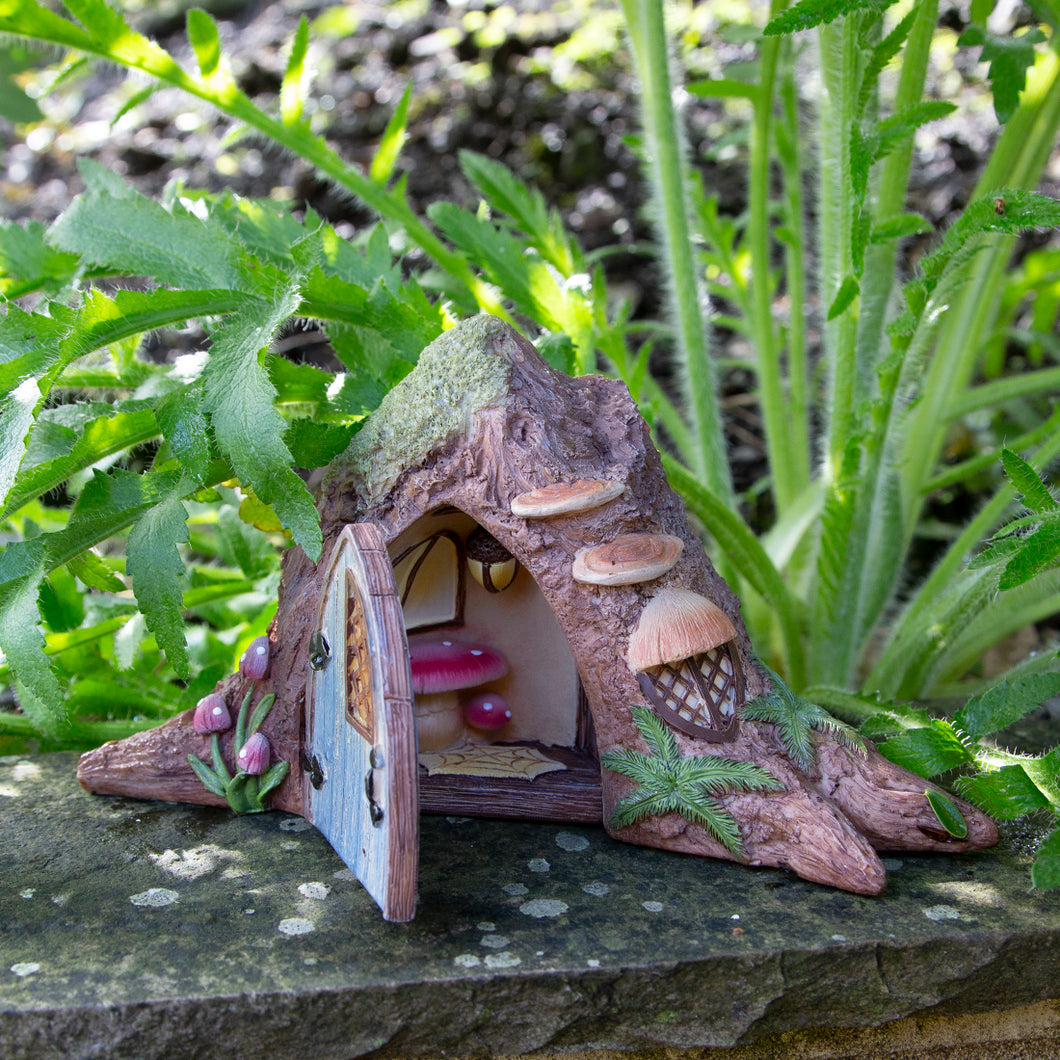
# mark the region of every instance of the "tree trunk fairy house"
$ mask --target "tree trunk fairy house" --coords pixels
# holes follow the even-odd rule
[[[316,565],[296,547],[285,556],[278,611],[266,640],[192,713],[82,756],[78,777],[89,791],[256,809],[269,806],[304,815],[320,829],[392,920],[409,920],[415,908],[419,812],[602,823],[617,839],[676,851],[789,869],[810,880],[869,895],[883,890],[886,878],[876,849],[964,851],[997,841],[992,821],[962,802],[968,835],[958,839],[944,830],[926,798],[924,780],[893,765],[815,708],[788,697],[788,727],[761,705],[782,702],[751,650],[734,594],[714,571],[667,481],[644,420],[623,384],[600,377],[572,378],[552,370],[527,341],[496,319],[481,316],[460,324],[426,348],[415,370],[389,394],[323,479],[319,497],[325,551]],[[804,724],[802,745],[789,739],[796,723]]]

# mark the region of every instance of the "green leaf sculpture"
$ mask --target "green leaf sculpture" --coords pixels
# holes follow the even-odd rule
[[[618,801],[611,812],[610,827],[619,828],[633,824],[645,817],[675,812],[691,822],[700,825],[736,857],[743,853],[743,842],[736,822],[712,796],[741,791],[779,791],[784,786],[764,768],[718,756],[681,757],[673,733],[646,707],[634,707],[632,711],[636,725],[650,750],[650,755],[627,749],[605,753],[601,760],[605,767],[637,782],[638,788]]]
[[[833,717],[821,707],[796,696],[773,670],[760,663],[772,680],[774,691],[769,696],[756,698],[745,704],[741,712],[743,717],[773,723],[789,755],[803,770],[812,770],[815,760],[812,735],[813,730],[828,732],[847,745],[863,752],[866,748],[865,742],[853,728]]]

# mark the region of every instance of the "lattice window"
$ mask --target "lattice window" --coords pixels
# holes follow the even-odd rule
[[[346,649],[346,718],[368,742],[374,743],[372,663],[369,650],[365,611],[359,592],[351,574],[347,572]]]
[[[744,683],[742,671],[737,657],[727,643],[705,653],[674,663],[652,668],[637,676],[640,686],[657,713],[671,726],[695,738],[715,742],[731,740],[736,734],[737,711],[744,701]]]

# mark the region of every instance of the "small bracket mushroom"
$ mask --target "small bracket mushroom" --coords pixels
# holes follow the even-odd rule
[[[683,540],[665,533],[640,532],[621,535],[607,543],[578,550],[573,563],[572,574],[574,580],[584,583],[609,586],[635,584],[656,579],[668,571],[675,565],[683,550]]]
[[[588,480],[580,479],[573,482],[557,482],[519,495],[511,501],[511,514],[527,519],[539,519],[564,514],[586,511],[607,503],[624,493],[626,488],[623,483],[610,480]]]

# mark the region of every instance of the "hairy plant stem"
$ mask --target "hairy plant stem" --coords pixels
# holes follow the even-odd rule
[[[697,445],[691,468],[714,494],[733,504],[733,491],[724,442],[715,368],[710,350],[705,315],[707,298],[691,243],[688,188],[689,175],[678,112],[674,105],[663,4],[657,0],[622,0],[640,89],[647,170],[654,198],[663,269],[666,276],[674,318],[677,362],[683,381],[685,397]]]
[[[809,480],[808,448],[805,443],[805,430],[786,399],[778,333],[773,320],[773,286],[770,263],[770,180],[772,137],[771,128],[778,66],[783,38],[767,37],[761,43],[759,84],[753,98],[754,112],[750,161],[748,240],[751,259],[751,306],[750,319],[757,363],[757,377],[771,477],[771,487],[778,512],[787,509]],[[784,4],[774,4],[773,14]]]
[[[824,89],[819,107],[819,214],[820,292],[822,312],[826,313],[850,272],[853,197],[850,193],[851,181],[850,156],[851,132],[860,81],[860,62],[855,17],[844,16],[818,30],[820,64]],[[830,482],[839,474],[842,452],[852,432],[856,372],[855,347],[858,304],[856,298],[837,318],[823,323],[824,350],[828,374],[828,421],[824,472]]]
[[[884,329],[895,280],[898,240],[890,240],[866,247],[862,279],[856,348],[857,372],[856,386],[858,401],[871,395],[875,385],[875,369],[886,356],[889,348]],[[922,98],[937,20],[938,0],[920,0],[916,7],[914,22],[902,53],[902,61],[892,111],[898,112],[919,102]],[[882,160],[877,182],[873,220],[877,225],[903,213],[915,138],[910,135]]]

